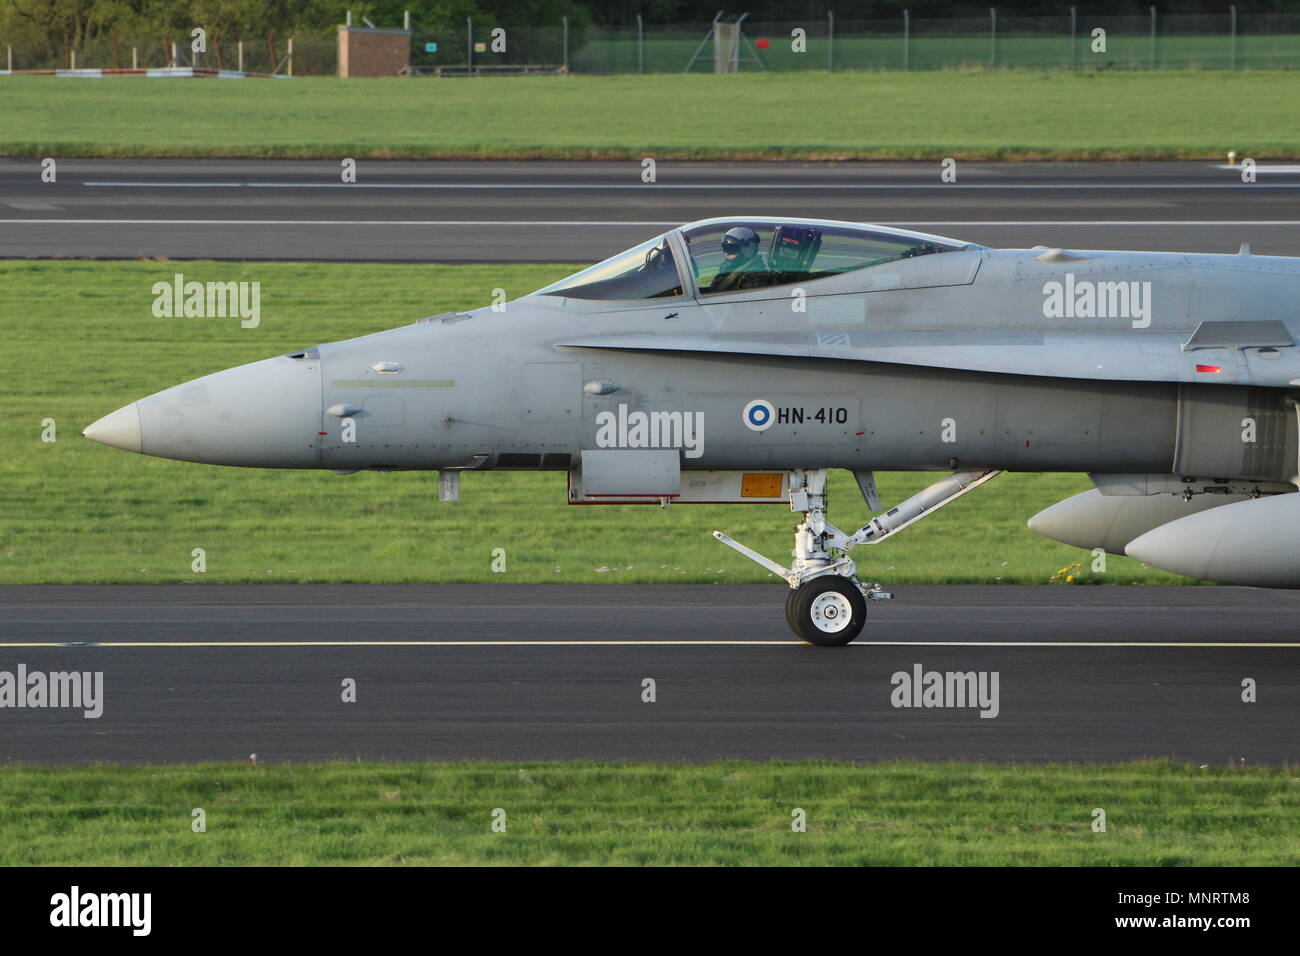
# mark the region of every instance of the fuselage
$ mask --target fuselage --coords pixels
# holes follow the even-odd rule
[[[114,413],[119,445],[163,457],[236,466],[336,469],[440,469],[479,461],[484,468],[569,470],[583,449],[678,447],[684,470],[808,468],[1148,472],[1289,480],[1297,473],[1296,415],[1286,402],[1300,376],[1298,350],[1267,337],[1291,326],[1300,291],[1300,260],[1262,256],[993,249],[964,244],[811,281],[708,295],[694,283],[682,237],[674,231],[663,240],[678,253],[682,292],[637,300],[584,299],[545,289],[495,307],[423,319],[415,324],[253,363],[167,389]],[[1267,443],[1228,441],[1248,416],[1258,420]],[[1251,335],[1223,342],[1225,323],[1237,323]]]

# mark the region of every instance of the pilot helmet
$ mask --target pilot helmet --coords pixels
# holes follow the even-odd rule
[[[759,239],[757,233],[746,227],[734,227],[726,232],[721,240],[721,246],[724,253],[728,258],[735,256],[741,261],[747,261],[755,255],[758,249]]]

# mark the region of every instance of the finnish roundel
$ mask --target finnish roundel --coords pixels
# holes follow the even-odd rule
[[[742,414],[742,419],[747,428],[754,431],[763,431],[771,426],[775,418],[775,409],[771,403],[763,400],[755,400],[748,403],[744,408]]]

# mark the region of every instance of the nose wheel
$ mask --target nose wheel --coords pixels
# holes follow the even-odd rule
[[[862,631],[866,617],[866,601],[858,587],[847,579],[837,576],[826,576],[813,579],[791,591],[787,597],[785,608],[787,622],[793,632],[805,642],[821,646],[844,646],[853,641]]]
[[[864,628],[867,602],[892,598],[879,584],[865,585],[858,580],[854,561],[845,553],[860,545],[879,543],[997,476],[998,470],[953,472],[877,517],[849,536],[830,523],[826,515],[826,469],[791,470],[788,491],[791,511],[803,514],[803,522],[796,527],[792,566],[787,569],[719,531],[713,532],[715,538],[761,566],[790,585],[785,607],[787,623],[797,636],[811,644],[836,647],[850,643]],[[859,484],[870,507],[878,511],[880,503],[869,474],[866,485],[859,474]]]

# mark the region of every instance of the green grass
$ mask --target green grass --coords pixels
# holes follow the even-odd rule
[[[1074,765],[1009,766],[963,763],[730,762],[695,765],[552,763],[291,764],[263,768],[225,764],[155,767],[0,767],[0,865],[388,865],[415,864],[644,865],[1295,865],[1300,862],[1300,782],[1289,768],[1204,768],[1160,762],[1085,767]],[[806,832],[791,831],[794,809],[806,810]],[[196,807],[206,814],[206,833],[190,829]],[[1092,831],[1095,807],[1106,813],[1106,833]],[[505,810],[505,833],[490,829],[495,809]]]
[[[981,159],[1220,158],[1229,148],[1260,159],[1300,155],[1300,72],[1028,72],[909,73],[586,76],[448,80],[302,78],[291,81],[206,82],[123,79],[84,81],[34,77],[0,77],[0,151],[20,156],[222,156],[470,158],[744,158]]]
[[[551,265],[492,266],[162,263],[0,262],[0,377],[7,412],[0,419],[0,583],[309,582],[763,582],[772,576],[710,537],[711,529],[724,529],[767,554],[782,556],[790,549],[793,517],[784,506],[568,507],[563,474],[465,474],[460,504],[438,504],[434,473],[353,473],[222,468],[134,455],[84,440],[79,431],[101,415],[159,389],[229,366],[403,324],[423,315],[485,305],[491,289],[500,285],[514,298],[577,268]],[[1024,521],[1039,509],[1091,485],[1083,475],[1005,475],[859,558],[866,577],[896,583],[1046,583],[1063,567],[1083,560],[1076,583],[1169,583],[1183,580],[1122,557],[1109,557],[1105,574],[1092,573],[1088,554],[1028,532]],[[151,314],[152,285],[179,270],[189,279],[262,282],[262,321],[257,329],[241,329],[237,319],[157,319]],[[849,473],[835,472],[830,488],[837,524],[864,523],[870,516]],[[932,474],[880,475],[884,498],[899,500],[933,480]],[[507,549],[506,573],[491,572],[492,548]],[[205,548],[207,572],[193,573],[191,551]],[[57,442],[41,441],[46,418],[56,421]]]

